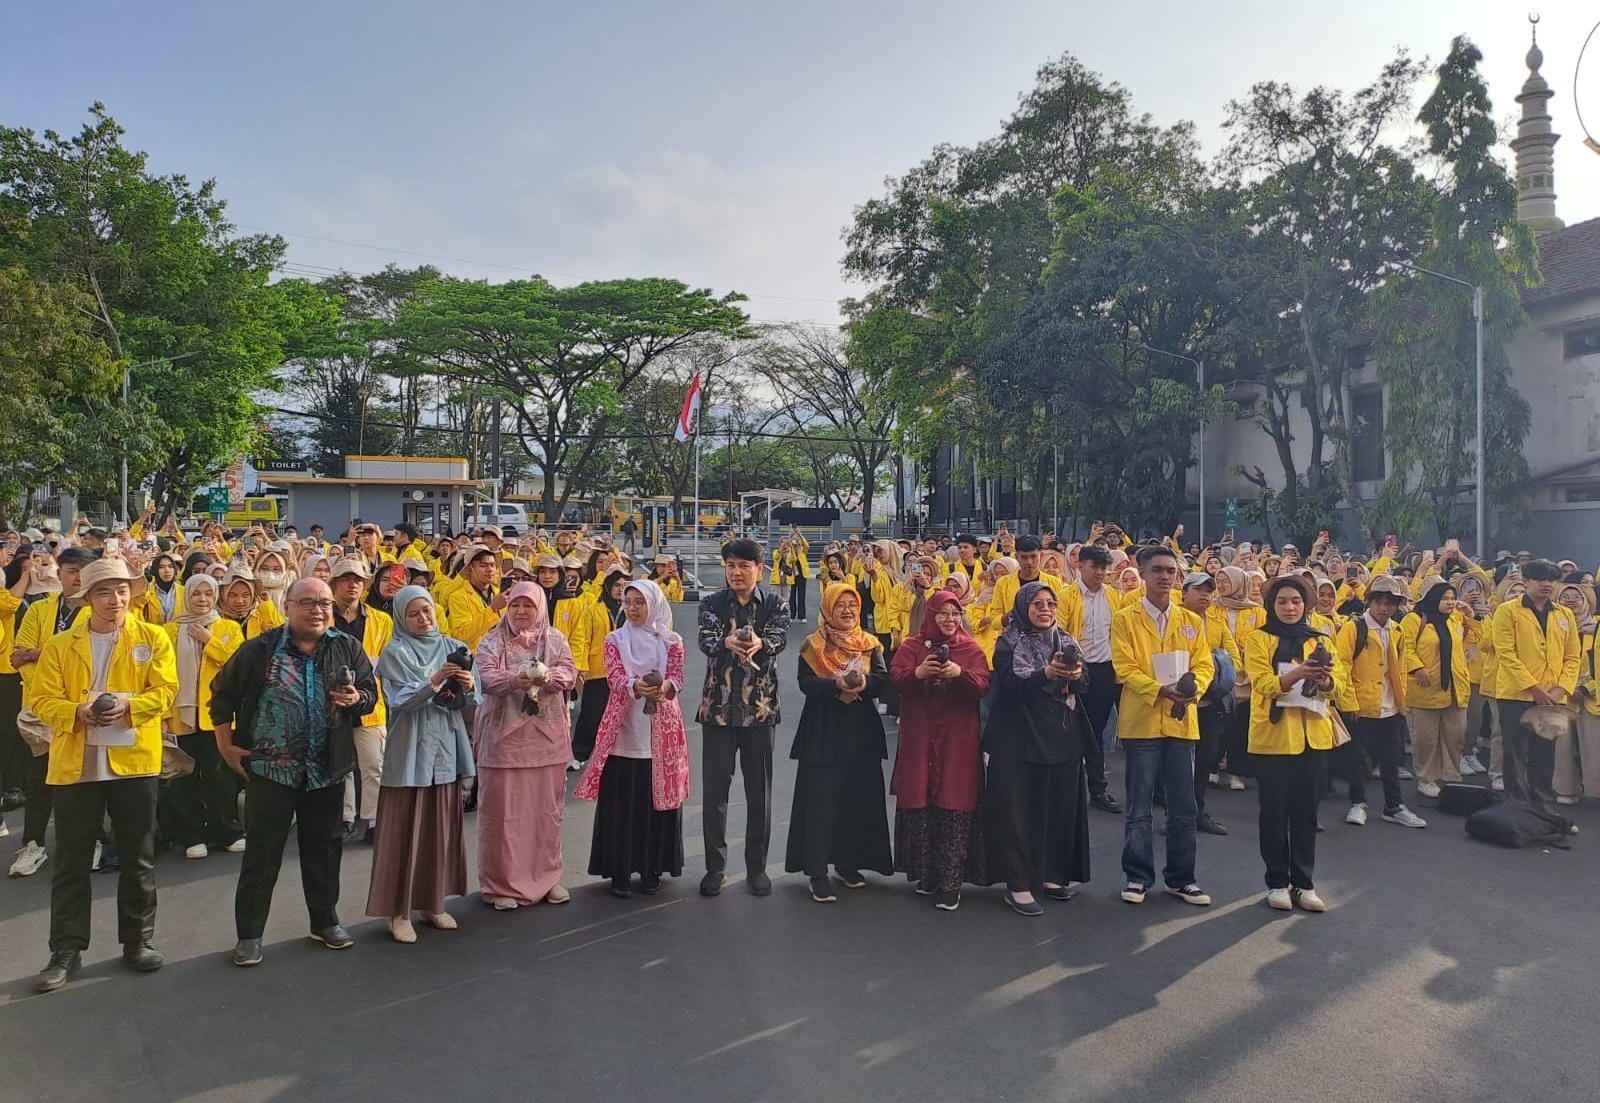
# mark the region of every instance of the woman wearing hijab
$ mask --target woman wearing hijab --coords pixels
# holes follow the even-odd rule
[[[394,599],[401,589],[411,583],[408,570],[404,565],[397,563],[381,565],[376,572],[364,602],[370,607],[394,617]],[[441,625],[441,632],[448,632]]]
[[[1595,705],[1595,699],[1583,687],[1592,686],[1596,621],[1593,588],[1581,583],[1565,583],[1557,587],[1555,601],[1571,611],[1578,625],[1580,646],[1579,693],[1571,699],[1571,706],[1577,709],[1576,734],[1569,732],[1558,736],[1553,749],[1555,759],[1552,784],[1558,805],[1577,805],[1586,791],[1591,795],[1600,795],[1593,782],[1600,779],[1600,764],[1595,759],[1600,747],[1594,747],[1592,737],[1586,741],[1583,734],[1595,731],[1594,715],[1589,712]],[[1583,762],[1578,759],[1581,747]]]
[[[983,749],[990,757],[982,811],[989,877],[1006,883],[1005,903],[1022,916],[1043,915],[1036,893],[1064,902],[1072,896],[1070,885],[1089,880],[1087,787],[1082,765],[1083,744],[1090,737],[1085,712],[1077,692],[1086,671],[1077,642],[1057,624],[1057,600],[1050,587],[1036,580],[1018,590],[1007,628],[995,646],[990,711],[983,735]]]
[[[613,568],[593,594],[575,599],[579,604],[573,623],[571,645],[580,678],[581,691],[574,728],[572,770],[581,767],[592,755],[609,700],[610,690],[605,661],[605,643],[610,633],[620,627],[625,619],[622,608],[623,591],[627,581],[625,573],[619,568]]]
[[[997,607],[993,601],[997,579],[1016,572],[1019,565],[1017,559],[1002,556],[991,562],[980,577],[981,585],[970,609],[974,638],[991,664],[995,647],[1003,629],[1007,610]],[[984,707],[988,709],[987,698]]]
[[[325,556],[317,554],[309,554],[304,559],[300,568],[300,577],[314,577],[326,582],[331,582],[333,560]]]
[[[959,597],[947,590],[930,596],[920,632],[902,643],[889,675],[901,696],[902,710],[891,790],[896,799],[894,852],[896,870],[905,872],[919,894],[934,896],[938,909],[956,911],[963,882],[986,883],[977,809],[983,776],[979,711],[990,680],[987,660],[965,625]],[[951,574],[951,581],[967,582],[964,572]]]
[[[141,616],[148,624],[161,625],[169,623],[174,617],[183,612],[183,600],[182,583],[178,581],[179,569],[177,562],[171,554],[161,553],[156,556],[147,572],[147,586],[136,602]]]
[[[892,876],[893,865],[885,806],[882,761],[888,756],[883,724],[874,703],[889,681],[880,640],[860,626],[861,596],[848,584],[833,583],[823,591],[818,630],[803,643],[798,660],[798,686],[806,699],[789,757],[799,761],[784,868],[807,874],[813,899],[824,904],[836,900],[827,871],[831,864],[847,888],[865,888],[862,868]]]
[[[275,607],[279,614],[283,613],[287,592],[295,577],[288,565],[289,557],[287,550],[281,550],[279,545],[274,545],[261,553],[253,568],[261,599]]]
[[[1402,669],[1407,675],[1405,702],[1411,731],[1413,758],[1418,794],[1428,798],[1439,797],[1441,783],[1459,781],[1466,736],[1466,712],[1472,692],[1467,659],[1468,631],[1476,644],[1479,631],[1475,620],[1465,627],[1461,615],[1456,612],[1456,588],[1435,575],[1423,591],[1412,612],[1400,621],[1400,652]]]
[[[1253,687],[1248,749],[1254,761],[1259,790],[1259,835],[1270,908],[1322,912],[1327,907],[1315,890],[1313,878],[1320,778],[1325,777],[1321,757],[1334,748],[1334,731],[1330,713],[1344,677],[1330,640],[1309,624],[1308,615],[1315,595],[1303,577],[1289,575],[1274,580],[1265,588],[1265,623],[1247,638],[1243,659]],[[1320,644],[1326,656],[1325,665],[1311,658]],[[1304,692],[1307,682],[1315,688],[1310,697]]]
[[[508,593],[508,606],[499,624],[482,639],[475,660],[483,690],[483,702],[477,712],[474,736],[479,793],[477,824],[480,897],[499,911],[540,903],[563,904],[571,898],[561,883],[566,764],[571,757],[565,693],[576,684],[577,673],[567,641],[549,625],[544,590],[534,583],[517,583]]]
[[[1250,573],[1238,566],[1229,565],[1221,568],[1216,576],[1216,592],[1210,613],[1224,617],[1241,656],[1248,636],[1264,623],[1265,615],[1258,601],[1250,597]],[[1247,670],[1241,668],[1236,671],[1235,704],[1230,720],[1224,760],[1212,780],[1218,786],[1239,792],[1246,788],[1243,778],[1249,774],[1247,749],[1251,692]],[[1229,763],[1237,768],[1230,771]]]
[[[240,853],[244,847],[243,830],[237,819],[237,784],[220,757],[211,727],[210,706],[212,681],[221,665],[207,653],[213,634],[212,627],[220,618],[217,583],[208,575],[200,572],[183,584],[182,609],[164,625],[173,643],[179,682],[173,708],[166,720],[166,733],[176,738],[177,746],[194,760],[193,772],[170,782],[163,793],[175,833],[174,842],[185,848],[185,858],[204,859],[212,846]]]
[[[463,808],[462,779],[474,776],[475,766],[462,708],[475,692],[473,674],[448,660],[464,644],[439,632],[434,598],[423,588],[407,586],[395,596],[394,636],[380,656],[374,672],[381,682],[388,707],[387,733],[378,803],[377,830],[366,915],[389,918],[392,938],[404,944],[417,941],[410,914],[419,909],[427,923],[440,930],[456,929],[457,921],[445,911],[445,898],[466,894],[466,858],[462,827]]]
[[[659,892],[661,875],[681,876],[683,862],[682,805],[689,792],[687,742],[678,698],[682,690],[685,649],[681,637],[672,630],[671,607],[657,585],[646,580],[627,582],[621,600],[624,622],[604,639],[604,665],[610,692],[591,759],[574,790],[575,798],[597,801],[588,873],[610,879],[612,894],[622,899],[632,895],[632,876],[637,873],[645,896]]]

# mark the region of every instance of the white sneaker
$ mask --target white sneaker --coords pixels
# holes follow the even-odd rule
[[[1564,806],[1574,806],[1579,804],[1580,798],[1572,796],[1556,796],[1556,804]]]
[[[1394,812],[1384,812],[1381,818],[1385,821],[1409,828],[1419,829],[1426,828],[1427,824],[1425,820],[1413,813],[1403,805],[1399,805]]]
[[[10,833],[9,829],[5,824],[3,820],[0,820],[0,838],[8,837]]]
[[[1351,804],[1344,821],[1349,825],[1364,826],[1368,823],[1368,806],[1364,803]]]
[[[1292,910],[1293,903],[1289,889],[1285,888],[1275,888],[1268,891],[1266,901],[1270,907],[1276,910]]]
[[[1215,772],[1213,772],[1208,775],[1208,782],[1209,786],[1215,788],[1220,787],[1219,774]]]
[[[575,759],[571,759],[567,765],[567,772],[575,772],[582,769],[583,764]]]
[[[246,842],[245,837],[241,836],[226,848],[229,853],[243,853],[246,848]]]
[[[1327,908],[1326,904],[1313,889],[1296,889],[1291,892],[1293,903],[1302,909],[1311,912],[1325,912]]]
[[[1431,799],[1439,797],[1441,792],[1441,786],[1435,782],[1423,781],[1417,782],[1417,790],[1420,795]]]
[[[1487,772],[1474,753],[1462,756],[1459,764],[1460,772],[1465,776],[1470,776]]]
[[[185,849],[184,854],[185,858],[190,859],[203,859],[209,856],[208,846],[204,843],[199,843]]]
[[[1503,792],[1505,788],[1503,776],[1491,774],[1490,785],[1492,791],[1497,792]]]
[[[1247,787],[1246,782],[1241,778],[1235,775],[1230,774],[1228,777],[1228,789],[1232,791],[1245,791]]]
[[[1414,774],[1407,768],[1403,766],[1398,768],[1397,775],[1400,780],[1414,780]]]
[[[47,851],[35,842],[30,841],[19,850],[8,872],[10,877],[24,877],[34,875],[47,861]]]

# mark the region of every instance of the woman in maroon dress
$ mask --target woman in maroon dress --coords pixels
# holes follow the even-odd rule
[[[935,591],[928,599],[919,633],[902,641],[889,675],[902,703],[897,756],[890,788],[896,797],[895,840],[896,869],[906,873],[921,895],[935,895],[938,909],[954,911],[959,905],[962,882],[986,883],[978,810],[983,778],[979,708],[989,684],[989,668],[982,651],[964,626],[960,598],[947,591]]]

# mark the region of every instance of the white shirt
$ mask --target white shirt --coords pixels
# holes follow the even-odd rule
[[[1111,604],[1104,585],[1091,592],[1080,578],[1074,582],[1083,596],[1083,617],[1081,637],[1078,641],[1082,649],[1085,662],[1102,663],[1111,661],[1109,638],[1112,615]]]
[[[1396,715],[1397,709],[1392,687],[1388,674],[1389,639],[1393,620],[1381,626],[1373,619],[1370,613],[1363,614],[1370,633],[1376,634],[1378,643],[1381,647],[1382,669],[1382,698],[1380,710],[1380,719]]]
[[[1173,607],[1170,601],[1166,610],[1159,610],[1146,598],[1142,598],[1142,603],[1146,613],[1154,623],[1158,636],[1164,639],[1166,634],[1170,616]]]
[[[646,702],[642,699],[632,697],[630,688],[629,707],[617,732],[615,745],[612,753],[620,757],[647,760],[652,757],[651,736],[651,717],[644,714],[643,709]]]
[[[89,698],[91,702],[106,691],[109,663],[118,638],[118,632],[102,634],[91,630],[89,634],[92,673]],[[114,780],[119,776],[112,772],[109,766],[107,748],[86,743],[83,769],[78,784]]]

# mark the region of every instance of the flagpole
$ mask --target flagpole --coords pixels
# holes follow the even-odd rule
[[[704,585],[699,579],[700,563],[699,545],[700,531],[700,506],[701,424],[705,402],[704,392],[708,389],[711,381],[712,370],[708,369],[695,410],[694,442],[695,456],[695,481],[693,514],[691,521],[693,536],[692,552],[697,591],[703,593]]]

